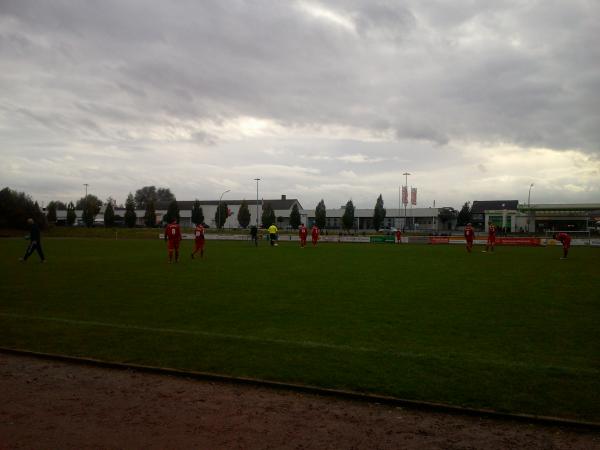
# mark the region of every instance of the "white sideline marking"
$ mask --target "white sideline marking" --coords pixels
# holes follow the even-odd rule
[[[153,332],[190,335],[222,338],[234,340],[259,342],[275,344],[281,344],[311,348],[322,348],[350,352],[371,353],[399,357],[406,357],[443,360],[443,361],[456,360],[456,356],[449,356],[409,352],[381,350],[364,347],[356,347],[345,345],[333,344],[310,341],[292,341],[283,339],[265,338],[249,335],[239,335],[207,331],[149,327],[112,323],[79,320],[45,316],[35,316],[11,313],[0,313],[0,316],[21,319],[45,321],[81,325]],[[482,364],[518,367],[556,369],[571,372],[582,372],[592,374],[599,374],[600,370],[589,368],[577,368],[549,365],[539,365],[516,361],[494,360],[471,358],[464,358],[470,361]]]

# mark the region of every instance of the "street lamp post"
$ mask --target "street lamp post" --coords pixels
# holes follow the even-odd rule
[[[534,185],[534,183],[531,183],[529,188],[528,199],[528,207],[530,207],[530,203],[531,189]]]
[[[256,227],[258,231],[259,225],[259,218],[258,209],[259,207],[258,182],[262,179],[258,178],[253,179],[256,181]]]
[[[528,197],[528,210],[529,208],[528,215],[529,215],[527,225],[528,223],[528,232],[531,233],[531,220],[533,216],[530,205],[531,190],[534,185],[534,183],[531,183],[529,188]]]
[[[408,188],[407,179],[409,175],[412,175],[410,173],[406,172],[402,174],[405,176],[405,190],[407,197],[408,195]],[[406,212],[408,199],[408,197],[404,203],[405,214],[404,215],[404,229],[406,229],[406,225],[407,219]]]
[[[222,198],[224,194],[230,192],[230,190],[226,190],[221,194],[218,205],[218,218],[217,229],[220,228],[220,207]]]

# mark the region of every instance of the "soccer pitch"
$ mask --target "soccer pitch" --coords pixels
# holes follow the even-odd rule
[[[569,260],[560,260],[561,247],[543,248],[498,247],[495,253],[466,253],[463,246],[367,244],[326,244],[300,249],[296,243],[282,243],[274,249],[263,243],[257,249],[246,242],[207,242],[205,260],[190,260],[191,241],[183,241],[180,264],[166,265],[166,246],[161,240],[46,239],[43,243],[49,262],[41,265],[35,254],[25,265],[17,261],[27,245],[23,240],[0,239],[0,346],[125,362],[346,389],[463,406],[600,421],[600,249],[573,247]]]

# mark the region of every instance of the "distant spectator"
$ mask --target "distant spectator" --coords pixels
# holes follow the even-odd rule
[[[251,225],[250,232],[251,240],[254,242],[255,246],[258,246],[258,229],[254,224],[252,227]]]

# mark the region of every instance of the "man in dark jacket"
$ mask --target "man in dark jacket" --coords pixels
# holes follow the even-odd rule
[[[30,226],[30,234],[28,238],[30,242],[25,254],[21,261],[25,262],[34,251],[38,251],[37,252],[41,260],[41,262],[45,262],[45,258],[43,252],[41,244],[41,235],[39,227],[32,218],[28,218],[27,222]]]

